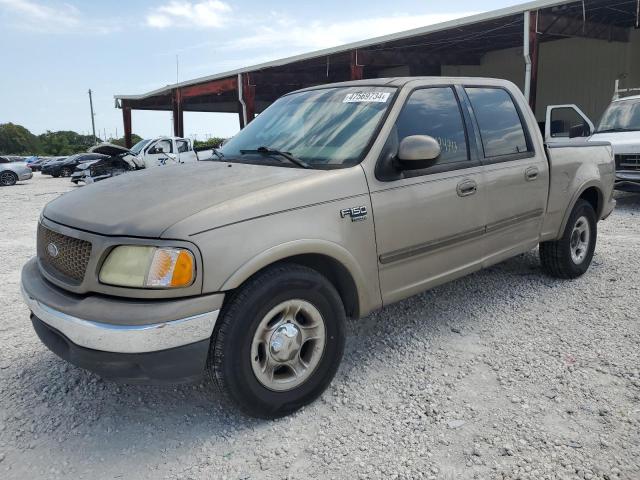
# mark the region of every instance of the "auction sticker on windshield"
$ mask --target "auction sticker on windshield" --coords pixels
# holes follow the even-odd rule
[[[356,92],[347,94],[342,103],[351,103],[372,102],[385,103],[390,96],[390,92]]]

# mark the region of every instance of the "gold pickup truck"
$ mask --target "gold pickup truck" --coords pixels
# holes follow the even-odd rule
[[[270,418],[288,414],[318,397],[332,380],[343,354],[346,317],[357,318],[417,293],[538,247],[543,271],[556,277],[571,279],[586,273],[595,250],[597,223],[613,211],[614,161],[609,143],[558,142],[545,146],[534,116],[517,87],[504,80],[436,77],[380,79],[325,85],[294,92],[281,97],[205,162],[136,172],[67,193],[45,206],[38,226],[37,255],[24,266],[21,284],[35,330],[45,345],[65,360],[109,378],[129,383],[190,381],[209,375],[224,394],[250,415]]]

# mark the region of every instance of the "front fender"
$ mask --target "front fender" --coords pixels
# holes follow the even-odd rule
[[[355,284],[358,295],[358,299],[361,312],[371,310],[372,300],[363,286],[366,282],[366,278],[357,261],[351,253],[343,247],[333,242],[319,239],[301,239],[284,243],[270,248],[251,258],[238,268],[224,283],[221,290],[226,291],[238,288],[251,276],[268,266],[291,257],[308,254],[322,255],[331,258],[341,264],[350,274]]]

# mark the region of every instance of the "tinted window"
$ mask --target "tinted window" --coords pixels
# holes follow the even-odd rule
[[[453,90],[447,87],[419,89],[412,93],[402,110],[396,123],[398,145],[406,136],[417,135],[428,135],[436,139],[441,147],[441,154],[436,163],[439,164],[460,162],[468,160],[468,156],[465,129],[459,105]]]
[[[577,127],[582,127],[582,136],[588,136],[589,127],[585,120],[574,108],[567,107],[552,108],[551,115],[550,132],[552,137],[570,137],[571,129]]]
[[[4,157],[0,157],[0,163],[10,163],[9,159],[8,159]]]
[[[480,130],[485,157],[493,157],[519,153],[528,151],[527,141],[519,115],[511,97],[506,90],[498,88],[467,88],[466,91],[470,99]]]

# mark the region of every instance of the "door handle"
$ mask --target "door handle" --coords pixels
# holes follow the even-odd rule
[[[525,174],[525,179],[528,181],[532,181],[537,179],[539,174],[539,171],[537,167],[530,167],[526,169]]]
[[[477,183],[472,180],[464,180],[457,185],[457,192],[458,196],[463,197],[475,194],[477,191]]]

